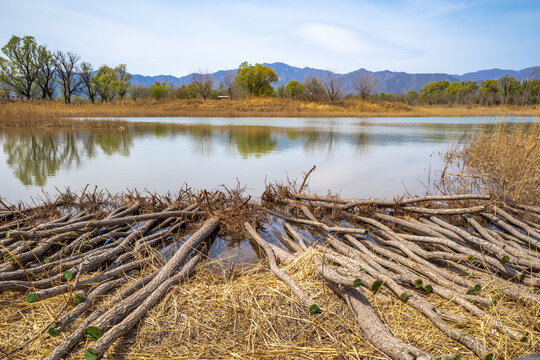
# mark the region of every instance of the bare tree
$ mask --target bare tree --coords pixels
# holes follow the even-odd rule
[[[236,74],[236,70],[230,70],[232,71],[228,71],[224,74],[222,83],[228,94],[231,100],[236,94],[236,86],[235,82]]]
[[[376,87],[376,83],[372,74],[367,72],[358,72],[355,76],[353,80],[353,87],[363,100],[366,100],[369,95],[375,91]]]
[[[333,103],[341,98],[343,91],[343,84],[340,78],[334,73],[328,70],[325,77],[324,75],[320,81],[322,85],[325,94],[332,104]]]
[[[65,104],[71,103],[71,96],[78,91],[82,83],[78,73],[79,72],[78,63],[80,59],[80,56],[74,53],[70,52],[65,53],[59,50],[54,53],[54,61],[59,83],[64,97]]]
[[[207,71],[199,71],[199,73],[194,73],[191,77],[192,81],[191,83],[198,95],[199,95],[205,100],[210,96],[213,86],[213,76]]]

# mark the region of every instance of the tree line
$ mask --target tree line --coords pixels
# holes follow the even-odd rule
[[[1,48],[5,57],[0,57],[0,96],[10,98],[54,100],[58,95],[62,97],[65,103],[72,103],[74,96],[83,96],[93,103],[98,99],[104,102],[108,102],[117,97],[123,99],[128,93],[130,76],[124,63],[113,68],[103,64],[96,72],[89,62],[81,62],[80,56],[70,51],[65,52],[60,50],[52,51],[45,46],[37,43],[34,37],[30,36],[19,37],[13,35],[8,43]]]
[[[322,101],[334,103],[344,98],[355,97],[372,101],[399,101],[413,105],[452,104],[480,104],[489,106],[503,104],[523,105],[540,103],[540,79],[534,79],[534,69],[529,78],[521,81],[507,75],[497,80],[473,81],[450,82],[446,80],[428,83],[419,92],[413,91],[400,95],[376,93],[377,84],[372,73],[358,71],[348,85],[354,92],[345,94],[345,84],[343,78],[329,71],[316,75],[307,75],[303,82],[292,80],[275,88],[279,76],[270,68],[257,63],[252,65],[244,61],[236,71],[226,72],[218,85],[210,72],[204,70],[191,75],[191,83],[177,87],[158,81],[147,87],[130,83],[131,76],[124,63],[114,67],[103,65],[97,69],[73,52],[51,51],[44,45],[38,44],[33,36],[13,36],[1,49],[4,56],[0,56],[0,98],[35,99],[51,100],[60,98],[66,103],[72,103],[74,98],[86,102],[107,102],[128,97],[134,100],[142,98],[162,99],[214,99],[223,98],[236,99],[251,96],[279,97],[310,101]]]
[[[516,105],[540,104],[540,79],[534,79],[535,68],[534,68],[529,77],[521,81],[517,80],[514,76],[507,75],[496,80],[484,80],[479,83],[476,81],[463,81],[450,83],[446,80],[439,81],[426,84],[419,92],[410,91],[405,95],[396,97],[395,100],[403,101],[412,105],[421,104],[478,104],[489,106],[505,104]],[[389,100],[388,95],[382,94],[382,96]]]

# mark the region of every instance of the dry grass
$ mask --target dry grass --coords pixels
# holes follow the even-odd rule
[[[224,269],[212,264],[201,266],[195,276],[186,283],[174,287],[125,339],[117,341],[106,359],[359,359],[383,359],[387,358],[370,345],[360,331],[345,304],[315,277],[311,265],[312,252],[308,252],[284,269],[322,305],[323,313],[312,316],[290,293],[287,287],[272,274],[264,262],[251,269]],[[497,297],[498,305],[489,312],[492,317],[529,335],[529,341],[525,344],[512,341],[494,331],[489,322],[483,322],[433,294],[429,299],[432,304],[468,317],[471,322],[461,328],[480,340],[502,360],[540,350],[540,338],[538,333],[527,333],[540,316],[540,307],[520,304]],[[396,337],[434,355],[460,352],[462,359],[474,359],[474,355],[459,344],[442,335],[427,318],[402,302],[384,292],[368,296],[378,314]],[[61,296],[32,304],[25,303],[23,296],[4,292],[0,297],[0,305],[3,310],[0,319],[0,351],[6,352],[20,345],[51,324],[67,302]],[[64,334],[55,339],[43,334],[9,359],[39,359],[61,342]],[[85,346],[74,351],[68,359],[82,359]],[[108,306],[112,296],[108,296],[93,307]],[[486,297],[491,295],[489,285],[482,291]]]
[[[56,102],[8,103],[0,103],[0,126],[58,126],[95,127],[104,126],[93,122],[80,123],[65,119],[71,117],[163,117],[178,116],[201,117],[369,117],[373,116],[384,117],[455,116],[540,116],[540,106],[514,107],[510,106],[492,107],[470,106],[433,106],[429,107],[411,106],[398,102],[371,103],[359,100],[346,100],[335,104],[301,101],[277,98],[254,98],[234,101],[224,100],[181,100],[158,102],[149,100],[129,101],[112,104],[90,104],[68,105]]]
[[[445,186],[451,185],[451,191],[456,193],[456,188],[460,188],[465,191],[480,191],[492,194],[494,198],[510,203],[517,202],[525,204],[540,205],[540,123],[537,121],[529,124],[509,124],[502,123],[493,128],[490,132],[477,134],[470,142],[456,145],[446,153],[446,158],[449,168],[458,168],[458,176],[443,173],[443,182]]]

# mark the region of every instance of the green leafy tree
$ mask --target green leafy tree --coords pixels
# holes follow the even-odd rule
[[[38,46],[38,56],[37,61],[39,72],[36,82],[41,91],[41,99],[47,99],[52,100],[55,90],[55,67],[53,55],[50,51],[47,50],[45,46]]]
[[[236,77],[237,77],[239,83],[247,90],[249,94],[257,96],[273,96],[275,92],[271,84],[278,81],[278,76],[271,68],[259,64],[251,65],[244,61],[238,68]]]
[[[411,90],[409,91],[408,91],[404,98],[404,100],[407,104],[411,105],[415,105],[417,104],[420,97],[420,96],[417,91]]]
[[[278,86],[277,91],[278,96],[281,97],[285,97],[287,95],[285,91],[285,85],[281,84],[283,85]]]
[[[324,89],[320,82],[319,82],[317,78],[311,76],[307,76],[304,81],[304,91],[305,95],[309,100],[316,101],[321,100],[324,96]]]
[[[288,97],[294,98],[298,98],[304,95],[304,84],[300,83],[301,82],[294,80],[290,80],[287,84],[284,89],[285,93]]]
[[[96,91],[99,95],[102,102],[110,102],[116,96],[117,92],[117,82],[115,70],[107,65],[102,65],[99,69],[95,76]]]
[[[501,78],[497,80],[499,91],[503,98],[503,103],[507,103],[509,99],[509,96],[514,95],[519,95],[521,92],[521,83],[512,76],[511,78],[508,73],[506,76]]]
[[[439,81],[426,84],[420,91],[420,96],[423,101],[431,104],[436,103],[440,103],[443,99],[443,95],[445,90],[450,84],[448,80]]]
[[[125,97],[128,92],[129,86],[129,80],[131,79],[132,75],[127,72],[126,68],[126,64],[121,64],[114,68],[114,70],[116,77],[116,89],[118,96],[122,99]]]
[[[142,97],[143,97],[144,93],[145,93],[145,89],[143,86],[139,85],[130,84],[129,89],[128,87],[128,92],[130,96],[133,100],[136,100]]]
[[[38,49],[39,47],[34,38],[30,36],[20,37],[14,35],[2,49],[6,58],[0,57],[0,83],[3,83],[6,89],[18,95],[29,99],[34,97],[35,93],[35,84],[39,75],[39,54]]]
[[[449,98],[453,98],[457,104],[458,103],[466,98],[466,97],[475,94],[478,88],[476,81],[463,81],[457,82],[452,83],[444,90],[443,94]]]
[[[156,80],[155,83],[150,86],[150,95],[153,99],[158,100],[163,100],[167,95],[169,91],[169,89],[166,82],[164,81],[160,82]]]
[[[481,86],[478,91],[482,98],[482,101],[488,105],[492,105],[495,100],[497,96],[498,90],[498,84],[497,80],[485,80],[480,83]]]

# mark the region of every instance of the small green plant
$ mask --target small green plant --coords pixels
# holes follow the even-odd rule
[[[10,233],[11,232],[7,231],[5,236],[7,237],[5,238],[10,238]]]
[[[88,339],[92,341],[96,341],[103,336],[102,332],[98,327],[94,326],[88,326],[84,331],[84,333]]]
[[[481,291],[482,288],[480,284],[475,284],[474,286],[474,290],[477,292]]]
[[[510,259],[508,255],[503,255],[501,259],[501,260],[503,263],[507,263]]]
[[[44,263],[47,263],[45,264],[50,263],[51,259],[47,257],[44,259]]]
[[[475,260],[475,257],[471,255],[468,257],[468,262],[471,264],[473,264]]]
[[[427,284],[424,288],[425,291],[429,293],[429,292],[433,291],[433,290],[432,286],[428,284],[428,286]]]
[[[353,286],[356,287],[360,287],[362,285],[362,281],[359,279],[355,279],[353,283]]]
[[[27,300],[27,302],[32,303],[36,301],[37,299],[37,295],[33,292],[32,292],[28,294],[26,298]]]
[[[491,353],[487,354],[484,358],[486,360],[493,360],[494,355]]]
[[[85,353],[85,360],[96,360],[98,357],[94,350],[92,349],[87,349]]]
[[[525,343],[528,342],[528,338],[525,336],[523,336],[520,340],[521,343]]]
[[[416,279],[414,282],[415,287],[417,288],[421,288],[423,283],[422,279]]]
[[[84,298],[84,294],[80,293],[78,293],[74,295],[74,301],[78,303],[79,303],[83,302],[85,297]]]
[[[58,336],[60,332],[58,328],[53,326],[48,329],[48,332],[50,336],[54,337]]]
[[[400,299],[405,302],[408,300],[409,296],[407,293],[403,293],[400,295]]]
[[[309,309],[310,313],[315,314],[315,313],[319,313],[320,311],[320,309],[318,305],[316,304],[314,304],[309,307]]]
[[[373,292],[377,292],[380,288],[382,286],[382,282],[378,280],[374,281],[371,287],[371,289]]]
[[[72,272],[68,270],[63,273],[65,279],[69,281],[73,276]]]

